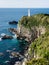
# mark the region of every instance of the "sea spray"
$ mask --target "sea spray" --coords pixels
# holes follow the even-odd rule
[[[17,38],[16,34],[12,37],[15,39]]]
[[[6,35],[7,34],[3,33],[1,35],[2,37]]]

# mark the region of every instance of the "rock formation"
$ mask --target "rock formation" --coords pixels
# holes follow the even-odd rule
[[[2,39],[13,39],[13,37],[8,35],[4,35],[3,37],[2,35]]]
[[[12,21],[8,23],[12,25],[14,24],[14,25],[19,23],[16,21]]]

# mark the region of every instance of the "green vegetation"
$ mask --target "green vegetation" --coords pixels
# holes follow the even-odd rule
[[[28,65],[49,65],[49,35],[48,34],[44,34],[46,35],[43,35],[38,38],[32,43],[31,44],[29,48],[30,48],[30,51],[28,51],[29,54],[31,58],[32,59],[28,61],[27,64]],[[34,54],[34,55],[33,56],[33,54]],[[35,57],[34,58],[34,56],[35,56]]]
[[[20,24],[27,28],[30,28],[34,26],[42,26],[40,25],[47,27],[49,27],[49,15],[47,14],[37,14],[29,17],[27,16],[23,16],[19,23]]]
[[[41,58],[43,59],[32,59],[31,61],[27,62],[27,65],[49,65],[49,61],[45,60],[47,59]]]
[[[26,65],[49,65],[49,15],[47,14],[37,14],[29,17],[27,16],[22,17],[22,18],[19,23],[20,24],[27,28],[31,29],[31,27],[38,26],[36,27],[43,26],[46,28],[46,33],[42,35],[38,38],[35,39],[34,42],[31,43],[29,47],[31,49],[28,51],[30,58],[27,62]]]
[[[40,37],[33,42],[30,46],[31,50],[29,51],[32,52],[32,49],[36,52],[34,53],[40,57],[45,57],[43,56],[49,52],[49,36],[45,37],[46,36],[42,36]]]

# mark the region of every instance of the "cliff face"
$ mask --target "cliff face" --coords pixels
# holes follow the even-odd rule
[[[28,17],[26,16],[22,17],[22,18],[19,23],[19,29],[20,27],[19,32],[20,30],[20,35],[25,36],[26,36],[28,41],[32,41],[29,43],[31,43],[28,49],[27,56],[27,60],[26,65],[49,65],[49,15],[47,14],[38,14]]]
[[[44,26],[38,26],[40,27],[35,26],[30,29],[29,28],[25,28],[22,24],[20,28],[20,33],[21,35],[26,37],[28,40],[29,41],[30,39],[31,43],[33,41],[41,35],[45,33],[46,30]]]
[[[20,35],[25,36],[26,36],[28,41],[29,40],[32,42],[33,41],[41,35],[44,34],[47,29],[46,28],[48,27],[49,21],[49,16],[45,14],[38,14],[28,17],[26,16],[22,17],[22,18],[19,23],[19,25],[18,23],[20,30],[19,28],[20,34]]]

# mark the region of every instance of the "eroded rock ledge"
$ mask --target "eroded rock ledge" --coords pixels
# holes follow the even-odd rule
[[[17,38],[18,39],[22,39],[20,40],[24,39],[28,42],[30,43],[40,36],[40,35],[44,34],[46,30],[44,26],[36,27],[37,26],[31,28],[33,29],[30,30],[22,26],[20,28],[20,34],[18,30],[19,29],[9,28],[9,31],[15,34],[16,34]]]

